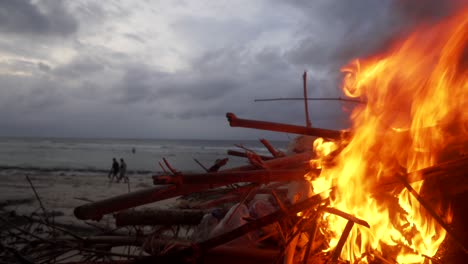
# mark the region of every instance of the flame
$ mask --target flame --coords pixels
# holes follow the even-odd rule
[[[330,201],[331,206],[362,219],[371,224],[369,229],[358,225],[354,226],[342,251],[341,258],[356,263],[368,263],[374,251],[381,255],[394,256],[397,263],[421,263],[425,261],[424,255],[433,257],[447,234],[409,192],[400,188],[391,192],[379,192],[377,187],[381,181],[392,179],[400,173],[409,173],[434,165],[444,159],[443,154],[444,148],[462,138],[468,139],[468,61],[468,7],[452,17],[433,26],[420,27],[407,38],[396,43],[387,52],[362,60],[355,60],[341,70],[345,73],[343,89],[347,96],[364,98],[368,104],[354,108],[351,116],[353,136],[346,142],[338,142],[344,147],[333,159],[333,165],[324,162],[338,146],[333,143],[318,139],[313,145],[319,159],[311,161],[311,165],[322,170],[321,175],[311,181],[315,194],[335,186],[335,192]],[[335,247],[347,221],[334,215],[326,214],[325,218],[327,225],[325,232],[330,236],[329,250]],[[430,204],[449,223],[452,213],[442,204]],[[423,185],[423,180],[410,184],[419,193]]]

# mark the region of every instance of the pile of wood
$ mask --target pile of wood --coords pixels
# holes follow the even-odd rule
[[[310,263],[341,263],[340,256],[341,250],[354,224],[369,227],[365,219],[359,219],[329,206],[327,197],[317,194],[310,196],[306,186],[311,186],[304,178],[305,173],[313,177],[320,174],[320,169],[311,169],[309,162],[314,156],[311,150],[298,148],[287,155],[276,149],[267,140],[261,140],[272,156],[261,156],[250,150],[230,150],[228,154],[246,158],[250,165],[222,170],[228,159],[218,160],[209,168],[204,167],[205,173],[181,173],[165,159],[160,164],[165,174],[153,176],[155,187],[85,204],[75,208],[74,214],[78,219],[99,221],[105,217],[114,219],[116,229],[85,236],[54,230],[60,234],[46,237],[34,237],[33,233],[15,227],[15,232],[21,239],[27,233],[36,244],[48,249],[42,260],[79,263],[200,263]],[[446,231],[456,246],[466,253],[465,241],[430,207],[431,193],[419,194],[411,188],[410,182],[423,179],[440,187],[440,192],[451,197],[466,193],[468,189],[466,173],[468,169],[468,157],[459,155],[443,163],[411,174],[403,173],[376,185],[375,192],[383,192],[397,188],[407,188]],[[238,118],[229,112],[227,116],[231,126],[269,130],[337,140],[345,142],[351,132],[330,130]],[[327,238],[318,231],[321,217],[324,212],[342,217],[348,222],[335,249],[331,252],[321,252],[327,245]],[[165,209],[135,208],[178,196],[185,198],[178,208]],[[13,248],[2,247],[10,256],[24,263],[35,263],[41,261],[29,260],[26,254]],[[372,258],[375,263],[396,263],[384,256],[372,251]],[[269,210],[255,210],[255,201]],[[41,220],[40,225],[52,225],[47,221]],[[5,224],[9,221],[0,218]]]

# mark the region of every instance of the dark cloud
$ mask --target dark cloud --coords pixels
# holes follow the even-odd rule
[[[152,68],[150,66],[143,64],[138,64],[134,65],[130,65],[124,68],[123,76],[119,83],[119,87],[122,92],[121,96],[118,100],[119,102],[124,104],[129,103],[138,103],[142,101],[149,102],[154,101],[156,90],[155,92],[156,87],[160,85],[164,80],[166,78],[167,74]]]
[[[37,77],[29,77],[9,75],[0,75],[0,82],[2,85],[2,89],[0,89],[0,112],[4,113],[11,116],[3,120],[10,119],[21,118],[22,115],[29,114],[33,115],[54,109],[64,103],[64,96],[59,89],[57,84],[47,78]]]
[[[56,0],[46,0],[34,3],[30,0],[17,0],[13,1],[0,1],[0,32],[18,34],[31,34],[39,36],[46,35],[58,35],[65,36],[74,33],[78,27],[78,23],[63,5],[63,2]]]
[[[0,33],[7,37],[0,41],[0,51],[12,54],[11,59],[1,61],[0,118],[3,122],[0,133],[63,136],[160,137],[239,138],[271,134],[264,131],[228,127],[225,115],[229,111],[240,117],[301,125],[305,124],[304,101],[254,102],[254,98],[303,97],[302,76],[304,70],[308,71],[308,97],[335,97],[342,96],[339,86],[341,78],[339,68],[353,58],[368,55],[385,47],[394,37],[404,33],[421,21],[434,21],[453,11],[453,5],[440,4],[445,1],[427,1],[422,10],[413,1],[391,0],[367,0],[349,1],[327,0],[308,1],[304,0],[292,1],[274,0],[275,7],[265,7],[254,16],[213,17],[200,15],[181,16],[162,27],[154,30],[129,24],[120,15],[130,18],[143,7],[129,8],[118,3],[79,2],[37,1],[18,0],[0,2]],[[309,101],[310,116],[314,126],[335,129],[347,127],[347,113],[354,105],[333,101]],[[30,47],[38,34],[52,40],[36,47]],[[66,44],[55,36],[65,36],[78,32]],[[169,57],[161,60],[170,64],[167,68],[158,61],[160,55]],[[283,10],[284,15],[270,15],[277,9]],[[62,48],[52,55],[50,46],[57,47]],[[77,32],[78,21],[84,27]]]
[[[303,26],[305,34],[289,54],[291,62],[301,65],[309,65],[336,70],[342,65],[351,59],[360,56],[373,52],[386,42],[399,31],[399,26],[398,17],[392,12],[391,0],[379,1],[365,0],[359,1],[293,1],[299,8],[310,17]]]
[[[309,18],[303,26],[303,32],[307,33],[303,37],[290,52],[289,56],[292,62],[300,65],[319,66],[335,70],[354,58],[366,56],[386,48],[396,37],[400,37],[410,31],[417,25],[421,23],[432,23],[456,11],[462,6],[467,6],[468,2],[464,0],[451,0],[445,1],[429,0],[392,0],[374,1],[370,0],[346,1],[332,0],[328,1],[290,1],[293,5],[304,12]]]
[[[143,64],[135,65],[126,69],[122,78],[119,82],[121,86],[122,96],[119,100],[120,103],[130,103],[151,105],[154,111],[168,118],[178,118],[183,120],[213,116],[224,116],[226,112],[233,112],[245,114],[254,114],[258,116],[262,112],[256,112],[253,100],[257,97],[268,97],[272,94],[281,95],[294,94],[298,97],[301,93],[301,83],[297,83],[296,91],[291,93],[295,85],[289,80],[296,77],[299,81],[300,74],[291,75],[291,69],[278,51],[271,49],[262,50],[253,54],[248,54],[248,50],[240,48],[220,49],[206,52],[193,60],[194,69],[172,73],[164,73]]]

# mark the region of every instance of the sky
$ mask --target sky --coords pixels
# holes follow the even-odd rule
[[[163,0],[156,1],[64,0],[12,0],[0,2],[0,136],[112,138],[156,138],[247,139],[264,138],[286,140],[294,135],[242,128],[230,128],[225,116],[227,112],[232,112],[241,118],[262,120],[300,125],[305,125],[303,101],[254,102],[254,98],[303,97],[302,76],[305,69],[308,73],[308,97],[343,97],[340,87],[341,77],[340,68],[354,58],[370,55],[383,49],[394,39],[408,33],[418,23],[431,23],[467,4],[467,0],[440,1],[432,0],[359,0],[351,1],[329,0]],[[353,104],[334,101],[321,102],[311,101],[309,110],[312,126],[331,129],[343,129],[349,126],[348,116]]]

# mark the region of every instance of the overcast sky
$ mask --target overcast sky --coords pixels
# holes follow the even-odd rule
[[[288,135],[241,128],[230,128],[224,115],[229,111],[242,118],[256,119],[304,125],[303,102],[253,102],[257,98],[302,97],[302,71],[308,70],[309,97],[325,97],[342,96],[339,88],[340,78],[339,68],[352,58],[370,54],[384,47],[393,38],[410,30],[412,26],[422,21],[431,21],[453,10],[454,6],[467,5],[467,0],[447,1],[361,0],[357,1],[321,0],[162,0],[158,1],[34,0],[0,0],[0,136],[96,137],[238,139],[264,137],[274,139],[288,139]],[[334,129],[348,127],[347,116],[352,105],[338,102],[310,102],[310,113],[313,126]]]

